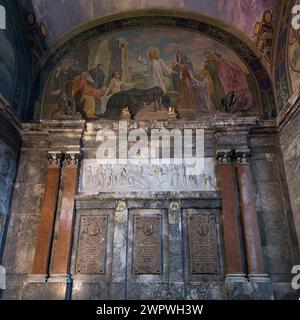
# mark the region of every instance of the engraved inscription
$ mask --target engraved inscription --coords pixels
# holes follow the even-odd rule
[[[161,274],[161,217],[157,216],[149,216],[145,217],[141,216],[134,216],[133,225],[133,270],[134,274]]]
[[[80,219],[80,225],[78,247],[77,253],[76,268],[76,273],[85,274],[105,274],[105,253],[106,243],[107,221],[107,216],[82,216]]]
[[[189,270],[191,274],[210,274],[219,273],[219,268],[218,245],[217,236],[216,219],[215,215],[196,214],[188,216],[189,251]]]

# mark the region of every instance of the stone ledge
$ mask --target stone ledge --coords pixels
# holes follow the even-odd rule
[[[217,192],[213,191],[209,192],[201,192],[176,191],[172,192],[124,192],[102,193],[92,195],[86,194],[78,194],[75,198],[76,202],[88,201],[117,200],[123,199],[130,200],[141,200],[145,199],[164,200],[184,199],[189,200],[187,199],[210,200],[221,200],[221,193],[217,191]]]

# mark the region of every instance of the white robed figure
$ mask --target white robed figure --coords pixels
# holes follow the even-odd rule
[[[147,65],[148,71],[148,87],[149,89],[157,86],[161,88],[164,92],[165,93],[167,93],[166,84],[165,86],[164,79],[164,74],[169,75],[176,73],[172,69],[168,67],[164,61],[159,57],[159,50],[156,48],[150,48],[148,52],[148,58],[147,60],[142,58],[140,51],[137,55],[137,62],[141,64]]]

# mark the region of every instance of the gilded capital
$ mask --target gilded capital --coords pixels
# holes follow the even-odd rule
[[[62,162],[62,152],[60,151],[49,151],[48,154],[48,164],[53,166],[57,166],[60,167]]]
[[[249,165],[250,163],[251,154],[250,151],[237,151],[236,154],[237,163],[240,165]]]
[[[66,152],[65,156],[64,165],[67,166],[78,166],[80,162],[80,153],[78,152]]]
[[[234,154],[233,150],[220,150],[216,152],[218,153],[217,154],[216,158],[219,164],[228,164],[232,163],[232,162],[234,158]]]

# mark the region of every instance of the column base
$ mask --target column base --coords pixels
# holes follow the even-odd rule
[[[248,277],[250,282],[261,283],[269,283],[271,282],[268,274],[249,274]]]
[[[48,278],[47,282],[54,283],[59,283],[63,282],[68,283],[72,282],[72,278],[70,274],[50,274],[49,278]]]
[[[251,287],[252,288],[254,297],[258,300],[274,300],[274,292],[271,280],[270,281],[269,275],[265,274],[249,274],[248,276]]]
[[[236,282],[243,283],[247,282],[247,279],[245,274],[227,274],[226,276],[225,283],[234,283]]]
[[[43,283],[47,282],[47,280],[49,276],[48,274],[30,274],[29,276],[28,274],[27,282],[30,283]]]
[[[228,300],[274,300],[274,294],[272,284],[267,274],[252,274],[247,277],[243,277],[243,275],[227,275],[225,283],[227,294]]]

